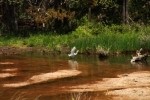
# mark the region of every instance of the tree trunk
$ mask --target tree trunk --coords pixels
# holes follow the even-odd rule
[[[17,9],[18,11],[17,6],[19,6],[14,3],[15,4],[9,4],[9,1],[5,0],[7,1],[3,1],[2,4],[2,9],[1,7],[2,11],[2,17],[1,21],[2,19],[3,30],[4,34],[6,31],[6,33],[11,32],[17,32],[18,30],[18,14]]]
[[[127,24],[128,22],[128,0],[123,0],[123,24]]]
[[[89,7],[88,12],[88,20],[91,21],[91,7]]]
[[[14,28],[15,26],[15,31],[18,31],[18,17],[17,8],[14,4],[14,26],[15,24]]]

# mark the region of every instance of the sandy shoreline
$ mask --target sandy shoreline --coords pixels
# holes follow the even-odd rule
[[[89,92],[100,91],[105,93],[105,95],[110,96],[112,96],[113,100],[150,100],[150,72],[148,71],[138,71],[140,72],[135,72],[127,74],[118,75],[118,77],[116,78],[103,78],[103,80],[101,81],[97,81],[96,83],[92,84],[87,84],[75,86],[69,87],[69,89],[73,92]]]

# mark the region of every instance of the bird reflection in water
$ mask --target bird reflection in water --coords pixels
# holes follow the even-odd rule
[[[76,70],[78,69],[78,62],[74,60],[68,60],[68,63],[71,69]]]

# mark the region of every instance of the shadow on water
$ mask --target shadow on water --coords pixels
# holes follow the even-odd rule
[[[85,84],[90,83],[88,84],[94,83],[99,80],[102,80],[102,78],[108,78],[115,77],[119,74],[128,73],[141,70],[150,70],[150,60],[149,58],[147,63],[139,63],[131,64],[130,61],[131,57],[129,56],[112,56],[107,59],[100,60],[97,56],[92,55],[88,55],[84,56],[85,55],[81,55],[75,56],[77,57],[73,59],[69,59],[66,55],[58,55],[60,56],[52,55],[33,55],[27,54],[29,55],[4,56],[0,56],[0,75],[3,76],[7,74],[5,73],[14,74],[15,72],[15,76],[9,76],[2,78],[0,76],[0,90],[1,88],[0,95],[0,100],[21,100],[25,99],[34,100],[68,100],[68,98],[71,100],[76,100],[75,97],[82,98],[81,100],[86,97],[90,100],[97,100],[99,97],[99,100],[111,100],[110,97],[106,96],[101,92],[94,92],[76,93],[70,92],[66,89],[63,87],[67,87]],[[9,84],[27,81],[29,79],[33,76],[39,75],[45,73],[54,72],[59,70],[77,70],[83,72],[77,76],[70,77],[58,79],[54,81],[47,81],[42,83],[34,84],[23,87],[13,88],[7,87],[3,87],[4,84]]]

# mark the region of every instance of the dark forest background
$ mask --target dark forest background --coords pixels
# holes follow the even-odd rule
[[[1,32],[0,34],[7,34],[11,33],[18,34],[27,34],[28,31],[34,31],[55,32],[58,34],[68,34],[72,31],[76,29],[81,23],[81,18],[82,20],[85,16],[87,17],[89,21],[94,21],[93,20],[98,23],[101,23],[105,25],[118,24],[132,24],[137,23],[143,25],[149,25],[150,23],[150,1],[148,0],[1,0],[0,3],[0,24]]]

